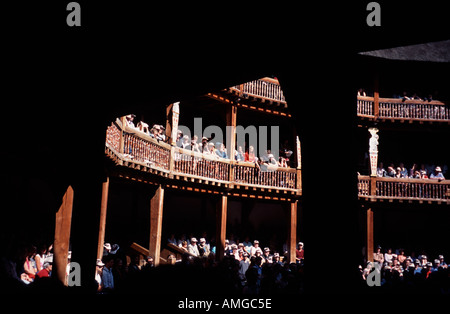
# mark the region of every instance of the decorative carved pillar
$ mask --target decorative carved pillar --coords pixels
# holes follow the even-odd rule
[[[376,128],[370,128],[367,130],[371,133],[371,137],[369,141],[369,146],[370,166],[371,172],[370,176],[375,177],[378,175],[376,173],[378,161],[378,148],[379,140],[378,142],[379,137],[377,133],[379,130]]]

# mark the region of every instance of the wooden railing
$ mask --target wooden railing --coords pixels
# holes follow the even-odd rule
[[[387,119],[408,120],[437,121],[450,121],[450,110],[449,106],[442,102],[438,101],[409,100],[405,100],[394,98],[379,98],[378,105],[375,101],[373,97],[359,96],[357,98],[357,115],[363,117],[367,117]]]
[[[241,94],[245,97],[251,96],[266,100],[272,101],[276,101],[282,103],[286,103],[285,98],[282,91],[280,86],[277,80],[269,78],[264,78],[237,85],[230,88],[233,89]]]
[[[358,176],[358,196],[379,199],[393,199],[414,200],[437,201],[445,201],[450,204],[450,180],[422,179],[407,179],[383,177]]]
[[[173,146],[157,140],[134,128],[128,127],[124,121],[118,119],[107,128],[105,143],[108,155],[114,158],[118,164],[133,163],[148,168],[155,169],[173,177],[182,175],[189,178],[227,183],[235,185],[253,186],[263,188],[286,189],[300,194],[301,186],[298,175],[299,169],[273,166],[261,166],[261,168],[250,162],[240,162],[200,153]]]

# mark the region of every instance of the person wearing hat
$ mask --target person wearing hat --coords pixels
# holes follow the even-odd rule
[[[111,251],[112,248],[110,243],[105,243],[104,245],[103,256],[104,256],[108,255]]]
[[[205,257],[209,256],[210,252],[210,251],[207,245],[206,244],[206,239],[204,238],[200,238],[198,246],[199,256]]]
[[[280,254],[277,252],[275,252],[273,256],[273,263],[276,264],[283,265],[283,263],[280,259]]]
[[[96,267],[95,280],[97,281],[98,285],[98,291],[102,290],[101,289],[102,277],[102,271],[105,264],[100,260],[102,259],[97,259],[96,262]]]
[[[195,237],[192,237],[188,246],[188,252],[192,254],[196,257],[200,256],[200,255],[197,244],[198,241],[197,240]]]
[[[441,167],[437,166],[435,169],[435,172],[430,175],[430,179],[446,180],[445,179],[445,178],[443,174],[442,173]]]
[[[52,270],[53,256],[50,256],[45,258],[43,264],[43,268],[37,273],[35,277],[38,278],[50,277]]]
[[[251,248],[250,255],[252,256],[256,256],[256,253],[259,252],[261,256],[263,254],[262,250],[259,246],[259,242],[258,240],[254,240],[253,245]]]
[[[296,259],[297,263],[301,263],[304,259],[304,246],[303,242],[299,242],[298,244],[298,248],[296,250]]]
[[[414,262],[414,275],[420,275],[422,271],[421,263],[419,259],[416,259]]]
[[[269,247],[265,247],[264,250],[263,256],[262,256],[265,263],[272,263],[273,259],[273,257],[270,253],[270,251]]]
[[[447,263],[444,261],[444,257],[443,255],[439,255],[438,258],[439,258],[441,267],[446,268],[448,267]]]

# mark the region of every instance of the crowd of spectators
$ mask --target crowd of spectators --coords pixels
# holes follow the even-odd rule
[[[423,179],[428,179],[445,180],[444,174],[448,169],[446,165],[443,166],[443,170],[440,166],[427,166],[422,163],[419,169],[418,164],[414,163],[408,170],[401,161],[396,168],[392,162],[385,170],[383,163],[381,161],[377,168],[377,176],[380,177],[406,178]]]
[[[278,161],[270,150],[267,150],[265,154],[259,157],[257,157],[254,147],[250,145],[250,146],[244,148],[240,145],[236,147],[234,155],[234,160],[238,161],[253,162],[259,168],[261,164],[272,165],[280,167],[290,167],[290,158],[293,153],[286,139],[280,146]],[[220,159],[231,159],[227,152],[225,144],[221,142],[216,142],[212,141],[212,138],[204,137],[199,142],[199,138],[196,134],[191,137],[183,134],[182,130],[178,130],[175,142],[177,147],[206,155]],[[129,127],[134,128],[159,141],[168,142],[169,139],[166,135],[166,130],[163,125],[155,124],[151,127],[146,123],[140,120],[135,127],[134,120],[137,115],[130,114],[125,116],[127,125]]]
[[[375,271],[379,273],[381,286],[387,288],[402,288],[411,289],[412,293],[416,288],[418,292],[423,288],[431,289],[435,288],[442,293],[450,293],[450,269],[444,258],[441,254],[430,259],[425,252],[416,257],[413,250],[410,255],[406,255],[404,249],[400,249],[393,251],[390,247],[383,252],[382,246],[377,246],[376,250],[373,254],[373,262],[368,262],[364,268],[360,264],[359,268],[362,280],[367,281],[370,274]]]
[[[98,283],[98,293],[136,293],[149,292],[158,294],[169,293],[188,295],[247,294],[251,295],[285,293],[299,293],[303,291],[303,266],[304,256],[303,243],[300,242],[297,251],[297,263],[289,263],[283,254],[276,252],[272,255],[269,247],[261,248],[258,240],[241,242],[237,244],[227,240],[224,256],[219,262],[215,257],[215,248],[204,238],[197,240],[194,236],[188,240],[181,238],[177,240],[172,236],[168,242],[178,246],[187,252],[172,265],[161,265],[155,268],[152,256],[146,256],[144,260],[140,260],[138,255],[132,256],[128,265],[122,251],[112,253],[106,249],[102,260],[97,260],[97,270],[96,279]]]
[[[411,100],[418,100],[426,102],[429,102],[435,100],[432,93],[427,93],[427,96],[423,96],[423,97],[419,96],[416,92],[411,93],[406,91],[404,91],[400,93],[393,93],[391,98],[402,99],[402,101]],[[369,95],[373,97],[373,92],[368,92],[363,88],[359,88],[357,92],[357,96],[367,96]]]

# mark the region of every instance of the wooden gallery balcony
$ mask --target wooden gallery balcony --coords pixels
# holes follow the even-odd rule
[[[212,157],[208,155],[187,150],[159,141],[136,129],[128,126],[122,120],[118,119],[107,128],[106,136],[105,153],[116,164],[111,170],[112,174],[119,177],[151,184],[163,184],[165,187],[197,192],[280,201],[292,201],[301,195],[301,169],[276,167],[262,171],[257,168],[254,163],[237,161]]]
[[[413,203],[413,202],[430,204],[434,203],[439,204],[445,204],[450,205],[450,180],[424,179],[407,179],[384,177],[376,177],[364,176],[358,175],[358,197],[360,200],[381,201],[393,202],[393,201]]]
[[[394,98],[384,98],[361,96],[357,96],[357,114],[359,118],[371,120],[398,122],[402,123],[406,122],[410,123],[417,122],[422,125],[424,122],[431,123],[443,123],[450,124],[450,109],[448,104],[439,101],[409,100],[402,101],[402,99]]]

